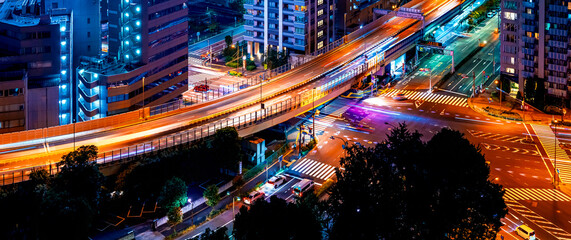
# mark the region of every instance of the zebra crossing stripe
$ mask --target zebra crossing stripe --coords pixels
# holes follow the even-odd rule
[[[306,172],[305,174],[312,176],[314,172],[315,172],[322,169],[323,168],[327,166],[327,165],[321,162],[315,162],[317,163],[313,165],[316,166],[312,169]]]
[[[328,165],[327,166],[316,172],[315,173],[314,175],[317,177],[317,176],[321,176],[324,172],[327,172],[332,168],[334,167]]]
[[[309,159],[307,159],[307,163],[308,162],[304,167],[300,168],[297,170],[295,171],[303,173],[304,172],[309,169],[314,167],[314,161]]]
[[[309,160],[308,162],[306,158],[305,157],[302,161],[293,168],[292,169],[292,170],[297,171],[297,169],[299,169],[305,165],[308,164]]]
[[[335,168],[331,167],[329,171],[323,173],[322,175],[318,176],[318,178],[323,179],[329,179],[334,173],[335,175]]]
[[[548,189],[526,188],[505,188],[506,192],[505,197],[511,200],[522,200],[545,201],[571,201],[571,197],[568,196],[558,190],[554,189]]]

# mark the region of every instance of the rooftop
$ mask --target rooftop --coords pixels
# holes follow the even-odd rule
[[[6,0],[1,4],[0,11],[0,22],[2,22],[18,26],[31,26],[38,25],[40,21],[39,14],[39,7],[38,0]]]

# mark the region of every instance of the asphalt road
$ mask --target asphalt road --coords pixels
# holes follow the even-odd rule
[[[100,152],[109,151],[129,146],[169,134],[175,129],[186,125],[189,120],[211,115],[221,111],[243,105],[247,103],[256,102],[259,98],[259,91],[255,87],[228,95],[221,99],[199,104],[186,108],[185,112],[176,115],[121,128],[108,130],[97,130],[89,132],[75,133],[75,146],[94,144],[99,147]],[[291,87],[308,78],[324,72],[328,72],[338,66],[349,62],[364,52],[366,46],[372,46],[399,30],[407,29],[396,37],[400,38],[414,34],[421,24],[414,20],[395,17],[363,37],[320,56],[305,64],[275,78],[265,85],[264,96],[272,95],[281,90]],[[1,162],[0,169],[3,172],[45,165],[50,163],[59,161],[61,155],[73,150],[74,138],[70,135],[48,138],[45,145],[41,139],[35,141],[23,142],[0,146],[0,150],[10,149],[10,152],[4,151],[0,153]],[[437,2],[411,1],[408,6],[415,6],[427,13],[427,22],[433,20],[436,16],[440,16],[450,8],[457,5],[457,1]]]

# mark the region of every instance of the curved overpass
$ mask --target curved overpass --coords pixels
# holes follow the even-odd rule
[[[422,23],[417,20],[386,16],[370,24],[364,28],[347,37],[349,42],[334,49],[263,84],[263,90],[260,95],[260,87],[252,87],[226,96],[216,100],[195,105],[154,118],[150,118],[146,121],[138,119],[138,112],[128,114],[136,120],[124,121],[117,117],[117,123],[108,128],[80,131],[75,136],[75,145],[93,144],[98,146],[101,152],[110,151],[140,143],[176,132],[186,128],[191,124],[220,115],[238,115],[251,110],[246,108],[258,104],[261,96],[266,103],[282,98],[294,95],[312,88],[309,83],[342,66],[349,63],[389,38],[393,37],[399,39],[396,43],[420,31]],[[40,133],[34,139],[23,141],[13,141],[0,145],[0,171],[5,172],[46,165],[58,161],[62,154],[69,152],[74,149],[74,136],[68,132],[51,137],[44,141]],[[407,3],[405,7],[421,9],[425,14],[427,24],[438,19],[460,4],[460,0],[422,2],[418,0]]]

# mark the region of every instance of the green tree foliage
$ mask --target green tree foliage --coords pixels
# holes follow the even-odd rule
[[[279,67],[288,63],[289,56],[289,52],[285,51],[278,52],[276,49],[270,48],[269,48],[267,52],[265,57],[264,64],[266,64],[268,69],[273,69]]]
[[[444,128],[427,143],[422,142],[420,133],[409,131],[405,124],[401,124],[388,135],[387,141],[372,148],[353,146],[348,148],[348,157],[341,158],[341,165],[345,170],[336,172],[338,181],[331,189],[327,213],[332,217],[332,224],[329,230],[330,239],[494,239],[501,225],[500,219],[507,214],[507,209],[502,197],[504,193],[501,186],[489,181],[489,167],[479,149],[467,141],[461,133]]]
[[[218,186],[217,186],[213,184],[213,185],[208,186],[203,193],[203,196],[206,200],[207,205],[211,207],[213,207],[217,205],[220,200],[220,197],[218,193],[219,189]]]
[[[237,18],[239,19],[242,19],[244,13],[245,15],[246,11],[244,7],[244,0],[234,0],[236,1],[232,1],[229,5],[230,8],[235,10],[241,15]]]
[[[187,200],[187,187],[184,181],[177,177],[173,177],[167,181],[163,187],[158,200],[161,207],[165,209],[168,213],[173,209],[182,207],[186,204]]]
[[[305,239],[303,240],[321,239],[321,227],[319,222],[310,208],[304,206],[286,202],[286,201],[273,195],[268,202],[261,200],[256,201],[250,208],[242,207],[235,218],[233,234],[237,240],[261,240],[265,239],[282,240],[290,240]],[[295,227],[289,226],[288,223],[295,223]]]
[[[214,155],[216,162],[220,168],[234,170],[238,168],[238,163],[242,158],[241,144],[240,143],[241,140],[238,133],[234,127],[225,127],[217,130],[211,143],[213,150]]]
[[[180,207],[176,207],[168,210],[167,214],[168,222],[172,227],[174,232],[176,233],[176,225],[182,222],[183,218],[182,212]]]

